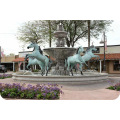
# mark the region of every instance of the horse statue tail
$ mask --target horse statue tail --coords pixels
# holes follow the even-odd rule
[[[49,60],[49,61],[48,65],[49,69],[50,70],[52,62],[53,62],[50,58],[50,56],[46,55],[45,55]]]
[[[27,53],[24,59],[26,62],[29,57],[28,56],[28,55]]]

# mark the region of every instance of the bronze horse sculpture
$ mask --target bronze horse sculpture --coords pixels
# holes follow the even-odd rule
[[[73,67],[77,64],[81,64],[80,65],[84,63],[87,65],[82,59],[81,55],[79,54],[83,52],[83,48],[81,45],[77,50],[75,55],[68,57],[65,61],[65,67],[67,67],[67,69],[69,72],[71,68],[71,73],[73,77],[73,72],[72,71]]]
[[[81,72],[81,75],[83,75],[82,68],[84,63],[87,67],[88,65],[87,66],[86,61],[88,61],[92,58],[94,57],[99,58],[99,56],[98,55],[94,55],[92,52],[92,51],[96,51],[97,50],[93,45],[91,46],[89,47],[91,48],[88,48],[83,56],[80,55],[81,52],[83,52],[83,48],[81,47],[79,47],[75,55],[68,57],[66,61],[65,59],[65,67],[68,66],[67,68],[68,72],[70,67],[71,69],[71,73],[73,77],[73,72],[72,71],[73,67],[77,65],[78,64],[79,64],[79,68]]]
[[[38,45],[36,43],[32,42],[27,48],[29,49],[30,48],[34,48],[33,53],[31,54],[27,54],[26,57],[27,58],[33,57],[37,59],[37,60],[41,62],[38,62],[41,64],[38,64],[44,68],[41,69],[45,69],[46,76],[47,76],[50,65],[50,60],[47,56],[43,55],[42,51]]]

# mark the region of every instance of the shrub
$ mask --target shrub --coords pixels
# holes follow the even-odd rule
[[[37,70],[33,70],[33,72],[39,72],[39,69],[35,69]]]
[[[31,99],[32,99],[36,96],[33,95],[35,94],[31,92],[32,93],[28,93],[26,97],[26,98]]]
[[[120,83],[118,83],[113,86],[108,87],[107,89],[115,90],[120,91]]]
[[[120,86],[119,86],[115,89],[118,91],[120,91]]]
[[[20,98],[25,98],[26,94],[25,93],[21,93],[20,96]]]
[[[9,92],[5,91],[3,91],[2,93],[1,91],[1,96],[4,98],[8,96],[9,98]]]
[[[115,87],[114,86],[110,86],[109,88],[108,86],[108,89],[115,90]]]
[[[37,99],[42,99],[42,94],[40,93],[41,94],[37,94]]]
[[[14,98],[18,95],[17,94],[16,92],[10,92],[9,97]]]
[[[12,74],[0,74],[0,79],[11,78],[12,76]]]
[[[26,88],[25,86],[27,85],[25,84],[23,84],[21,85],[17,83],[9,84],[4,84],[0,83],[0,93],[3,98],[14,98],[29,99],[59,99],[60,94],[64,93],[59,89],[57,84],[52,84],[44,85],[46,84],[42,85],[38,84],[35,86],[30,85],[32,84],[28,84]]]

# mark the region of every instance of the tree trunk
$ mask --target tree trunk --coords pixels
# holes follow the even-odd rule
[[[88,28],[88,47],[90,47],[90,20],[87,20]],[[88,61],[88,69],[90,69],[90,61]]]
[[[66,40],[67,47],[70,47],[70,43],[67,37]]]
[[[90,47],[90,20],[87,21],[88,25],[88,47]]]
[[[49,30],[49,47],[51,47],[51,22],[52,21],[48,20]]]

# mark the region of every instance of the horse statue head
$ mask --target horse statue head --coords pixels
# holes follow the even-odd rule
[[[79,54],[84,51],[83,47],[81,46],[77,49],[76,54]]]
[[[43,54],[43,52],[40,47],[41,46],[39,46],[34,42],[33,42],[26,48],[30,49],[28,48],[34,48],[33,51],[36,49],[38,49],[41,54]]]
[[[44,55],[43,54],[41,49],[40,46],[36,45],[38,44],[33,42],[26,48],[30,49],[28,48],[34,48],[33,52],[31,53],[33,54],[28,54],[27,53],[26,58],[29,57],[27,58],[31,57],[35,57],[38,61],[40,61],[42,65],[43,65],[46,72],[46,76],[47,76],[49,68],[49,64],[50,64],[49,58]]]
[[[39,46],[34,42],[33,42],[26,48],[30,49],[28,48],[38,48],[39,50]]]
[[[97,50],[93,44],[92,46],[91,46],[88,48],[87,48],[86,52],[92,51],[96,51]]]

